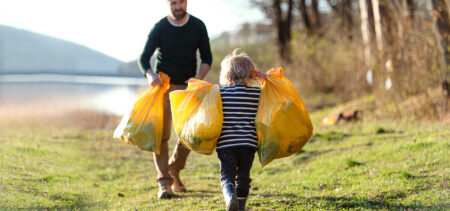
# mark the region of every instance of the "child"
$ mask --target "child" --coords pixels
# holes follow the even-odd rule
[[[265,74],[256,70],[254,63],[244,54],[236,54],[237,48],[232,54],[225,57],[221,64],[220,88],[223,106],[223,110],[224,120],[221,134],[218,140],[216,149],[220,163],[220,175],[222,191],[224,195],[227,210],[244,210],[247,197],[249,193],[250,184],[251,180],[249,174],[257,147],[258,140],[254,123],[258,107],[259,97],[261,89],[257,87],[249,87],[248,85],[255,77],[262,82],[265,78]]]

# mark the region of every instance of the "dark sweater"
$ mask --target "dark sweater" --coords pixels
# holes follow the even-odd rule
[[[186,80],[196,75],[197,63],[196,51],[199,49],[202,63],[211,65],[212,61],[212,56],[210,48],[209,39],[205,24],[199,19],[191,15],[190,15],[188,22],[179,27],[173,26],[165,17],[155,24],[152,30],[150,31],[147,42],[139,60],[139,65],[144,75],[150,67],[150,59],[155,50],[157,50],[156,57],[156,63],[155,68],[156,72],[165,72],[171,79],[171,84],[185,84]]]

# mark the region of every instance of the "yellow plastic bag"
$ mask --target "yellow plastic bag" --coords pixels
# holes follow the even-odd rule
[[[124,115],[120,123],[114,133],[113,137],[118,139],[126,143],[134,145],[143,150],[152,151],[159,155],[163,129],[164,94],[170,88],[170,77],[159,71],[159,76],[161,81],[161,85],[152,87],[148,89],[139,95],[132,108],[131,111]]]
[[[289,156],[299,151],[308,141],[312,135],[313,129],[309,115],[302,100],[291,82],[283,76],[283,70],[280,68],[273,68],[266,73],[266,79],[262,86],[261,95],[255,122],[256,129],[258,137],[258,156],[262,166],[266,165],[275,159]]]
[[[170,92],[169,96],[170,98],[173,123],[178,138],[184,146],[195,152],[208,155],[212,154],[215,149],[218,139],[221,133],[223,121],[223,115],[222,104],[219,86],[197,79],[189,79],[187,90],[178,90]]]

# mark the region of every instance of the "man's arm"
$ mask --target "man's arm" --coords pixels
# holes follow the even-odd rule
[[[212,63],[212,55],[210,47],[209,39],[206,27],[203,22],[202,24],[201,35],[199,48],[200,56],[201,60],[202,60],[200,68],[196,77],[196,78],[201,79],[203,79],[209,71]]]
[[[145,46],[143,51],[141,55],[140,56],[139,61],[138,63],[141,70],[144,74],[148,81],[150,86],[159,85],[160,83],[159,78],[157,74],[153,72],[151,68],[150,61],[150,59],[156,49],[158,45],[158,37],[157,24],[155,24],[155,25],[150,32]]]
[[[202,63],[198,72],[195,78],[203,80],[205,76],[206,76],[210,69],[210,65],[205,63]]]
[[[210,69],[210,65],[205,63],[202,63],[199,70],[197,74],[194,78],[198,79],[203,80],[205,76],[206,76]],[[190,78],[184,82],[186,83],[187,85],[188,81],[192,78]]]
[[[200,37],[200,42],[198,48],[200,53],[201,63],[199,70],[195,78],[202,80],[203,80],[209,71],[212,63],[212,55],[210,47],[209,39],[206,27],[202,21]],[[186,85],[188,83],[189,79],[185,81]]]

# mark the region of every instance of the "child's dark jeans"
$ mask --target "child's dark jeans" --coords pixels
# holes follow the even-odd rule
[[[221,183],[222,187],[226,184],[235,184],[237,197],[242,198],[247,197],[249,193],[251,179],[250,178],[250,171],[253,162],[256,149],[247,147],[233,147],[235,148],[218,149],[217,152],[220,163],[220,167]]]

